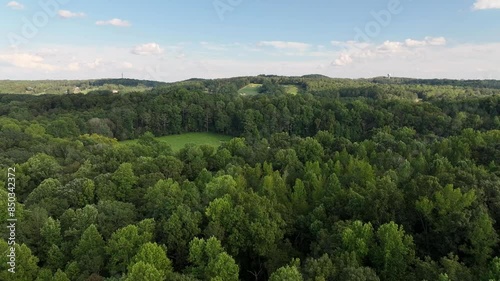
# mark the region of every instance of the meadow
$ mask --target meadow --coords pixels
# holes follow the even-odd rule
[[[251,96],[260,94],[259,90],[262,86],[262,84],[250,83],[238,91],[239,94],[245,96]],[[297,95],[299,91],[298,87],[294,85],[282,85],[282,86],[288,94],[293,95]]]
[[[202,145],[207,145],[211,146],[216,147],[220,146],[222,142],[231,140],[232,137],[226,135],[211,133],[184,133],[186,134],[164,136],[155,138],[159,141],[169,144],[174,152],[178,151],[185,147],[185,145],[189,144]],[[138,140],[128,140],[121,143],[127,144],[134,143]]]

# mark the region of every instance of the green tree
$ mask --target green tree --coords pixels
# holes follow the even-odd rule
[[[304,273],[304,279],[307,281],[322,281],[334,279],[337,273],[337,270],[334,265],[328,254],[324,254],[324,255],[317,259],[309,258],[307,259],[303,269]]]
[[[63,202],[59,197],[59,192],[62,185],[57,179],[49,178],[42,181],[27,197],[25,204],[27,207],[36,206],[43,208],[47,211],[49,215],[54,216],[60,216],[69,206],[68,202]]]
[[[53,279],[51,280],[54,281],[70,281],[70,280],[67,276],[65,272],[64,272],[59,269],[55,272]]]
[[[364,260],[368,255],[370,251],[373,246],[374,240],[373,228],[370,223],[364,224],[360,221],[355,221],[347,226],[342,232],[342,246],[343,250],[349,253],[354,253],[355,256],[359,264],[364,264]]]
[[[132,260],[132,264],[136,264],[140,262],[143,262],[151,265],[160,272],[161,272],[162,276],[167,276],[173,271],[171,262],[168,258],[166,252],[166,248],[154,243],[149,242],[142,245],[137,253]]]
[[[492,281],[500,281],[500,258],[496,257],[490,262],[488,270],[485,275],[486,275],[485,280]]]
[[[376,273],[372,268],[366,267],[348,267],[344,269],[340,275],[340,280],[351,281],[380,281],[380,280]]]
[[[60,218],[61,225],[61,229],[63,234],[63,240],[61,248],[65,254],[69,256],[74,249],[78,243],[83,233],[87,228],[93,224],[95,225],[97,222],[98,211],[94,206],[88,205],[81,209],[74,210],[70,209],[66,210]]]
[[[213,201],[214,199],[222,197],[227,194],[234,195],[238,189],[237,184],[233,177],[229,175],[213,178],[206,186],[204,190],[205,194],[204,193],[204,198],[207,203]]]
[[[97,222],[98,227],[99,231],[103,236],[106,239],[110,237],[112,233],[118,229],[134,223],[136,222],[137,212],[135,205],[118,201],[100,200],[96,207],[98,211]]]
[[[44,180],[50,178],[56,178],[61,169],[61,167],[57,161],[53,157],[43,153],[39,153],[27,160],[27,162],[21,165],[20,169],[28,178],[21,181],[19,187],[16,191],[17,195],[22,198],[26,198],[28,194]]]
[[[36,277],[35,281],[52,281],[53,277],[52,271],[51,270],[46,268],[43,268],[38,271],[37,278]]]
[[[113,174],[111,178],[115,184],[117,189],[114,194],[117,200],[126,201],[130,196],[133,188],[137,181],[137,177],[135,176],[133,171],[133,167],[131,163],[122,163],[119,167]]]
[[[198,146],[188,144],[184,148],[179,151],[179,156],[180,160],[184,163],[184,167],[183,174],[187,176],[187,179],[194,180],[203,169],[208,167],[208,163],[204,156],[202,149]]]
[[[128,281],[164,281],[165,277],[161,271],[157,269],[152,265],[141,261],[139,261],[139,262],[131,266],[125,280]]]
[[[296,150],[298,158],[304,163],[309,162],[321,161],[322,158],[324,154],[324,150],[320,143],[315,139],[311,138],[306,138],[302,140],[301,140]]]
[[[184,265],[187,260],[189,250],[188,246],[190,241],[195,237],[201,233],[200,225],[202,220],[202,214],[196,211],[193,211],[185,205],[180,205],[168,219],[165,223],[163,228],[166,238],[166,244],[170,251],[177,265],[181,266]]]
[[[110,258],[109,259],[108,269],[112,275],[115,275],[126,272],[128,266],[131,262],[132,258],[136,255],[140,247],[149,240],[147,236],[139,234],[138,226],[133,225],[129,225],[114,232],[109,240],[105,249],[107,254]]]
[[[37,264],[39,260],[36,256],[32,255],[31,250],[24,244],[15,244],[15,260],[14,273],[7,270],[12,267],[7,263],[11,261],[7,255],[11,252],[10,249],[12,246],[8,244],[4,239],[0,239],[0,251],[2,254],[0,257],[0,270],[0,280],[24,281],[29,280],[35,280],[39,269]]]
[[[393,222],[383,225],[377,230],[376,234],[377,244],[373,251],[372,260],[379,270],[382,280],[402,280],[407,276],[409,268],[414,262],[414,246],[412,237],[410,235],[406,235],[402,227]]]
[[[286,266],[280,268],[270,276],[269,280],[272,281],[280,281],[284,280],[291,281],[302,281],[303,279],[301,274],[297,267],[293,266]]]
[[[468,239],[470,242],[470,246],[465,249],[465,251],[473,256],[473,262],[480,268],[486,268],[491,257],[492,256],[494,247],[497,245],[498,240],[498,236],[493,226],[493,222],[489,215],[485,212],[481,211],[477,218],[474,219],[472,223],[473,224],[470,230],[468,235]]]
[[[52,245],[61,246],[62,238],[60,222],[57,220],[55,220],[51,217],[49,217],[40,231],[42,239],[42,250],[43,258],[41,255],[42,260],[45,260],[45,256],[49,251]]]
[[[45,224],[48,219],[47,213],[44,209],[36,207],[30,210],[26,210],[24,216],[22,224],[17,224],[16,227],[17,238],[25,243],[36,256],[40,255],[41,251],[42,243],[39,242],[43,240],[41,230]],[[19,202],[16,206],[20,206]]]
[[[82,273],[82,276],[86,277],[94,273],[99,273],[104,266],[105,252],[105,243],[102,237],[98,231],[96,226],[92,224],[84,231],[78,244],[74,250],[73,249],[73,254],[78,264],[78,266]]]
[[[452,184],[442,187],[438,186],[432,197],[423,197],[416,202],[416,209],[424,216],[423,224],[425,239],[428,248],[432,247],[440,256],[445,255],[450,252],[459,252],[459,246],[466,242],[465,241],[468,226],[471,224],[470,219],[472,215],[471,207],[476,200],[476,194],[474,190],[466,192],[462,192],[460,188],[454,188]]]
[[[49,123],[47,127],[47,133],[48,133],[55,137],[61,138],[65,138],[73,136],[77,136],[80,134],[80,130],[77,125],[75,121],[71,118],[65,117],[61,117],[56,120]]]
[[[209,222],[206,232],[209,236],[215,236],[227,245],[229,253],[236,256],[240,251],[251,251],[256,254],[265,257],[271,257],[275,252],[280,241],[284,235],[284,231],[285,222],[269,200],[254,193],[247,193],[241,192],[236,200],[231,199],[229,194],[222,198],[218,198],[211,202],[205,212]]]
[[[171,179],[166,180],[161,180],[157,182],[154,186],[148,188],[144,196],[145,202],[144,209],[144,213],[148,216],[157,219],[159,219],[171,216],[177,206],[181,205],[184,201],[185,191],[183,191],[178,183]]]
[[[474,276],[471,271],[466,265],[459,261],[459,257],[450,253],[448,256],[441,258],[441,264],[443,268],[444,273],[440,275],[446,275],[448,278],[448,280],[455,281],[468,281],[477,280],[478,276]]]
[[[159,167],[160,171],[165,177],[166,179],[171,178],[177,181],[181,179],[182,172],[184,168],[184,163],[180,160],[173,156],[167,155],[169,156],[161,155],[160,156],[154,159],[155,164]]]
[[[308,196],[303,182],[299,179],[297,179],[293,188],[293,191],[291,197],[292,206],[294,211],[294,214],[301,215],[306,215],[307,212],[309,208],[308,203]]]
[[[54,244],[52,244],[49,249],[46,255],[46,267],[47,267],[54,271],[58,269],[63,268],[64,264],[65,264],[66,258],[60,247]]]
[[[115,126],[114,125],[111,120],[107,119],[93,118],[88,121],[88,128],[90,133],[93,134],[97,134],[111,138],[113,137],[113,133],[111,128]]]
[[[95,202],[95,186],[94,181],[89,179],[83,178],[78,178],[80,179],[75,179],[70,182],[62,187],[58,191],[58,198],[61,200],[65,200],[72,207],[80,208]]]
[[[204,280],[219,280],[236,281],[238,280],[239,268],[232,257],[227,254],[222,247],[220,241],[213,237],[207,240],[195,238],[190,244],[189,261],[193,264],[192,271],[195,277]]]

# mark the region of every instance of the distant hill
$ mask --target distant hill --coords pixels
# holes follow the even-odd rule
[[[481,88],[500,89],[500,80],[464,80],[442,79],[425,79],[405,78],[391,77],[390,79],[386,77],[376,77],[368,80],[374,83],[385,84],[417,85],[445,86],[445,85],[449,86],[466,87]]]
[[[310,74],[301,76],[303,78],[312,78],[319,79],[317,78],[324,79],[330,79],[332,78],[321,74]]]
[[[176,88],[181,87],[191,91],[198,91],[211,94],[222,93],[238,93],[252,85],[262,85],[268,82],[291,89],[295,93],[307,93],[338,97],[355,97],[359,96],[372,97],[405,97],[410,99],[443,96],[452,94],[456,96],[470,95],[475,91],[474,95],[487,95],[496,94],[500,88],[500,80],[463,80],[441,79],[421,79],[394,77],[394,78],[381,77],[358,79],[334,78],[319,74],[309,74],[302,76],[290,76],[264,75],[214,79],[194,78],[182,81],[169,83],[149,80],[127,79],[102,79],[80,80],[0,80],[0,94],[24,94],[33,95],[54,94],[58,95],[67,94],[84,94],[101,91],[115,93],[145,92],[157,88]]]
[[[127,86],[132,87],[136,87],[140,85],[143,85],[147,87],[156,87],[160,85],[164,85],[168,83],[164,82],[163,82],[147,80],[127,79],[125,78],[123,79],[104,79],[94,80],[93,79],[92,84],[98,86],[102,86],[106,84],[119,85]]]
[[[94,79],[90,80],[0,80],[0,93],[9,94],[32,94],[36,95],[47,94],[66,94],[81,93],[85,94],[91,91],[106,90],[113,92],[123,92],[144,91],[161,85],[165,85],[168,83],[148,80],[126,79]]]

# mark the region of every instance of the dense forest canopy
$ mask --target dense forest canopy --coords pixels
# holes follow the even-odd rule
[[[131,280],[274,280],[348,280],[481,281],[500,280],[500,87],[498,81],[421,80],[393,78],[359,79],[335,79],[317,75],[290,77],[262,75],[214,80],[194,79],[176,83],[142,84],[153,89],[115,93],[110,89],[100,89],[83,94],[35,95],[14,91],[0,96],[0,185],[7,187],[10,172],[15,170],[16,217],[16,274],[8,272],[7,255],[0,256],[0,280]],[[155,137],[190,132],[211,132],[234,137],[218,147],[189,145],[176,152]],[[0,189],[0,217],[5,223],[9,217],[6,207],[12,190]],[[237,91],[250,83],[262,84],[258,96],[241,96]],[[1,228],[0,253],[10,249],[8,228]],[[131,81],[102,81],[94,83],[138,86]],[[297,95],[287,94],[283,85],[296,85],[300,91]]]

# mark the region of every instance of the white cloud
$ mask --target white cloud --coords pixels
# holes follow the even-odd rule
[[[48,71],[53,71],[57,69],[57,67],[53,65],[44,62],[44,58],[40,56],[27,53],[14,53],[12,54],[0,54],[0,60],[18,68],[24,69],[28,69]]]
[[[384,53],[390,52],[388,53],[398,52],[402,51],[404,46],[403,43],[399,42],[389,41],[385,41],[383,44],[377,47],[377,50]]]
[[[155,43],[149,43],[141,45],[135,47],[132,51],[133,54],[140,55],[158,55],[163,53],[163,49],[161,48],[159,44]]]
[[[131,63],[129,62],[123,62],[122,65],[122,67],[127,69],[131,69],[135,66]]]
[[[443,37],[439,37],[435,38],[431,37],[426,37],[426,41],[429,45],[434,46],[442,46],[447,44],[447,40]]]
[[[473,8],[473,10],[479,10],[496,9],[500,9],[500,0],[478,0],[474,3]]]
[[[41,57],[45,58],[57,56],[59,53],[61,51],[56,48],[42,48],[38,50],[36,51],[38,52],[34,53],[34,54]]]
[[[356,41],[331,41],[332,46],[336,47],[349,48],[356,48],[360,49],[368,47],[372,44],[368,43],[365,43]]]
[[[125,20],[119,19],[117,18],[106,21],[98,21],[97,20],[96,25],[110,25],[120,27],[130,27],[131,25],[131,23]]]
[[[408,39],[403,42],[395,41],[386,41],[383,43],[378,45],[371,43],[363,43],[351,41],[344,42],[334,41],[331,42],[333,46],[343,47],[343,50],[332,63],[333,65],[340,66],[348,65],[354,63],[359,60],[365,59],[386,58],[395,55],[410,57],[419,55],[423,51],[441,46],[445,46],[447,44],[447,40],[443,37],[426,37],[422,40]]]
[[[76,62],[73,62],[67,65],[69,66],[67,67],[69,71],[78,71],[82,68],[81,67],[80,63]]]
[[[68,10],[60,10],[59,9],[58,14],[61,18],[69,19],[67,18],[79,18],[87,16],[84,14],[86,13],[78,12],[72,12]]]
[[[427,43],[426,41],[422,41],[410,39],[406,39],[405,41],[405,45],[409,47],[422,47],[427,45]]]
[[[92,69],[96,69],[97,68],[101,65],[102,61],[102,59],[100,58],[98,58],[93,61],[94,62],[88,63],[86,64],[88,68]]]
[[[340,49],[330,45],[316,55],[317,49],[313,48],[296,56],[287,56],[285,51],[268,56],[242,48],[237,50],[245,55],[240,57],[230,52],[209,52],[198,44],[166,46],[161,47],[166,51],[160,56],[141,56],[133,54],[129,47],[109,46],[43,45],[38,48],[12,54],[13,50],[8,48],[0,49],[0,76],[6,79],[83,79],[121,77],[122,72],[127,78],[148,79],[172,82],[196,77],[205,78],[219,78],[262,74],[299,75],[317,73],[333,77],[352,78],[380,76],[391,72],[394,76],[401,76],[421,78],[484,79],[500,79],[500,70],[497,66],[500,62],[500,43],[491,43],[459,44],[436,46],[429,43],[413,44],[403,41],[392,40],[378,44],[371,44],[362,49],[352,46],[360,46],[352,42],[339,42],[335,45],[351,46]],[[433,40],[423,38],[410,40],[422,42]],[[50,55],[51,50],[57,50],[57,56]]]
[[[258,43],[259,48],[260,47],[272,47],[278,49],[285,49],[298,51],[303,52],[309,49],[312,46],[309,44],[300,42],[296,42],[276,41],[262,41]]]
[[[345,66],[351,64],[353,61],[350,55],[346,53],[342,53],[339,58],[335,60],[332,64],[338,66]]]
[[[421,41],[412,39],[409,39],[405,40],[405,45],[408,47],[416,47],[435,46],[442,46],[447,44],[447,40],[443,37],[425,37],[425,39]]]
[[[6,6],[13,9],[19,10],[24,9],[24,5],[16,1],[10,1],[12,2],[8,2]]]

